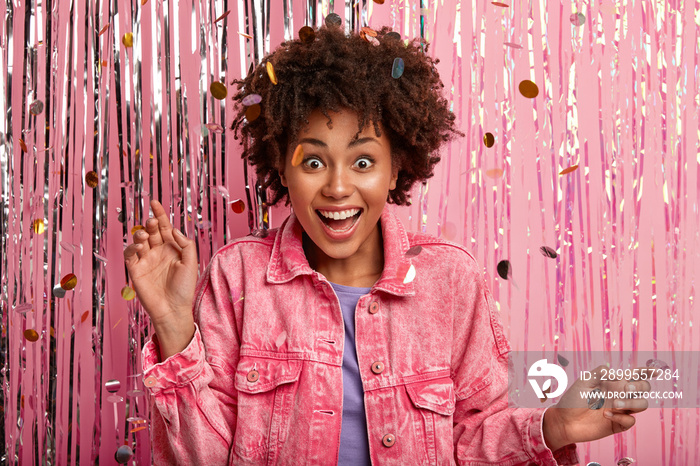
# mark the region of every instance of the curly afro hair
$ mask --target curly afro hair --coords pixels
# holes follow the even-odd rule
[[[318,108],[329,120],[328,125],[333,125],[329,113],[347,110],[357,113],[360,132],[369,124],[373,124],[377,136],[386,131],[392,149],[392,162],[398,170],[397,188],[390,192],[388,201],[400,205],[409,204],[408,194],[415,183],[424,181],[433,175],[433,168],[440,159],[435,152],[444,143],[456,135],[464,135],[455,128],[455,118],[441,92],[443,85],[434,66],[439,62],[425,54],[416,38],[406,45],[396,33],[385,27],[378,31],[374,45],[367,40],[364,33],[346,36],[340,27],[322,27],[315,31],[315,38],[306,42],[299,39],[285,42],[269,55],[242,80],[236,80],[238,91],[233,98],[239,110],[232,125],[235,137],[243,140],[243,155],[254,167],[262,186],[270,189],[272,195],[268,202],[272,206],[287,196],[289,191],[281,183],[278,167],[282,166],[289,145],[295,142],[301,129],[307,124],[309,115]],[[261,96],[259,117],[255,117],[243,103],[243,99],[253,93]],[[392,67],[396,57],[404,60],[404,73],[397,79],[392,78]],[[266,70],[267,62],[272,63],[278,83],[273,84]]]

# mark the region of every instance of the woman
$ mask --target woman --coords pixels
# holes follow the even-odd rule
[[[244,154],[272,194],[272,204],[287,198],[294,211],[281,227],[264,238],[250,236],[233,242],[215,254],[195,290],[197,263],[194,243],[172,227],[160,203],[152,201],[153,215],[125,251],[126,265],[142,305],[150,315],[156,335],[144,348],[144,376],[153,404],[153,449],[156,464],[539,464],[577,464],[574,442],[593,440],[629,428],[635,421],[630,414],[647,408],[643,400],[630,400],[620,409],[517,409],[507,408],[507,341],[479,266],[463,247],[428,235],[406,232],[385,203],[406,204],[413,183],[426,180],[439,160],[434,151],[458,133],[432,59],[414,43],[405,44],[386,28],[348,37],[337,27],[315,30],[315,38],[285,42],[238,85],[239,112],[232,127],[243,139]],[[259,119],[242,102],[252,93],[262,97]]]

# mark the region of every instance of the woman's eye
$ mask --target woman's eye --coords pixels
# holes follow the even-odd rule
[[[303,163],[304,166],[311,169],[318,169],[322,167],[323,165],[321,161],[315,158],[307,158]]]
[[[373,161],[371,158],[367,157],[362,157],[355,162],[355,166],[361,169],[366,169],[372,166],[373,165]]]

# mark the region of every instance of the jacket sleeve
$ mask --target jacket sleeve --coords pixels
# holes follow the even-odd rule
[[[462,270],[455,273],[459,282],[453,285],[455,290],[463,290],[456,299],[454,326],[452,376],[455,385],[456,405],[454,416],[454,428],[455,460],[458,465],[545,465],[550,466],[579,464],[575,444],[568,445],[553,452],[546,446],[542,431],[542,420],[546,408],[508,408],[508,354],[510,346],[481,272],[470,256]]]
[[[149,391],[152,419],[152,439],[153,461],[155,465],[190,465],[199,464],[218,465],[227,464],[236,426],[237,406],[237,395],[232,385],[239,354],[239,341],[234,311],[235,292],[223,272],[220,258],[215,255],[198,284],[194,308],[196,326],[195,335],[186,349],[159,363],[157,339],[149,341],[143,349],[143,379]]]

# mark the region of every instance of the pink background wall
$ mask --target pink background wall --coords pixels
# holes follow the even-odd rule
[[[483,267],[515,351],[698,351],[699,343],[694,286],[700,276],[699,149],[699,57],[700,3],[686,0],[507,1],[508,8],[487,2],[388,0],[382,5],[365,0],[342,2],[281,1],[87,0],[7,0],[0,4],[0,177],[2,186],[1,341],[5,449],[8,463],[113,464],[116,447],[127,444],[134,449],[133,464],[150,463],[148,429],[134,431],[147,416],[140,370],[140,350],[150,331],[137,301],[124,300],[120,290],[128,283],[121,254],[134,225],[141,224],[151,197],[171,206],[175,225],[197,240],[201,267],[228,240],[249,233],[248,211],[253,208],[252,227],[261,227],[261,206],[252,184],[248,194],[237,144],[229,130],[217,132],[203,125],[227,126],[232,118],[232,100],[216,101],[207,89],[217,79],[229,83],[304,24],[319,25],[329,11],[338,12],[347,28],[393,26],[405,38],[424,37],[432,43],[429,53],[437,57],[445,89],[466,137],[445,148],[433,179],[413,195],[413,206],[397,210],[409,228],[437,234],[470,247]],[[645,465],[700,465],[698,408],[688,409],[651,409],[637,416],[638,426],[626,433],[579,447],[581,459],[611,466],[626,455]],[[51,291],[69,272],[77,275],[77,286],[59,298]],[[539,85],[537,98],[524,98],[517,87],[525,78]],[[495,269],[501,259],[512,262],[512,279],[500,280]],[[246,214],[233,214],[228,203],[246,199]],[[119,380],[118,398],[110,398],[105,382]],[[85,174],[94,169],[100,180],[94,189],[85,182]],[[283,208],[269,213],[274,227],[287,215]],[[542,245],[558,251],[556,260],[539,253]],[[487,131],[496,137],[490,149],[481,140]],[[133,32],[133,47],[124,47],[122,36]],[[37,330],[38,342],[25,339],[27,329]],[[42,112],[29,111],[36,99],[44,103]],[[579,168],[563,176],[558,173],[575,164]]]

